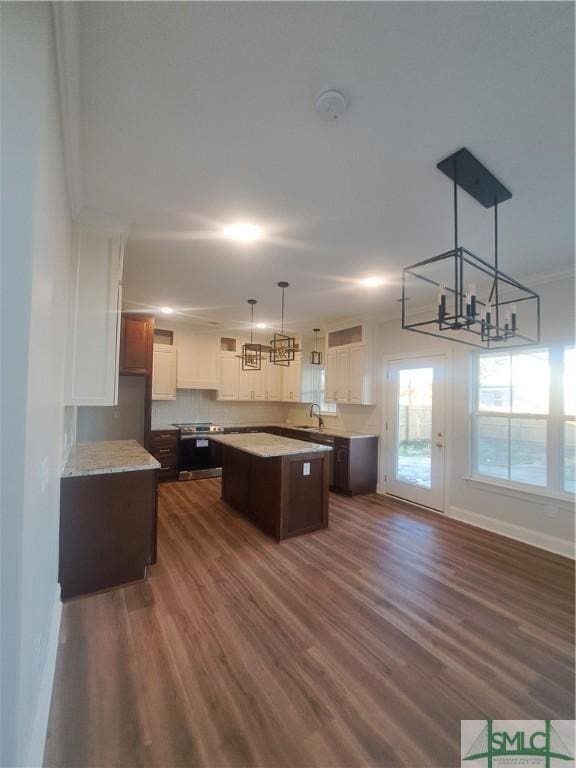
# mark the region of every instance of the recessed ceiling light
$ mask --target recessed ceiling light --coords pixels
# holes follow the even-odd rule
[[[169,306],[165,306],[161,308],[161,312],[164,314],[172,314],[174,310],[170,307]]]
[[[262,230],[259,226],[249,223],[245,223],[239,222],[225,227],[223,231],[223,236],[227,239],[233,240],[239,242],[253,242],[259,240],[262,236]]]
[[[260,329],[264,329],[268,326],[264,323],[258,323],[257,322],[256,327]]]
[[[384,284],[384,280],[382,278],[375,276],[370,276],[359,281],[360,284],[366,287],[373,288],[382,286]]]

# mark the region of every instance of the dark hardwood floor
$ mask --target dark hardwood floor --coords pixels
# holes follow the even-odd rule
[[[218,479],[161,485],[158,562],[148,582],[65,604],[44,765],[55,768],[118,767],[182,768],[231,766],[352,768],[358,766],[426,768],[459,766],[460,719],[574,718],[573,657],[573,564],[568,560],[378,496],[349,498],[331,495],[329,530],[277,544],[220,502]]]

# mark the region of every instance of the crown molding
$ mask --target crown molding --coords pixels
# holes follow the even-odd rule
[[[76,221],[83,206],[83,186],[82,147],[80,123],[79,43],[79,3],[67,2],[52,3],[52,15],[56,48],[57,72],[62,128],[64,160],[69,202],[72,218]]]

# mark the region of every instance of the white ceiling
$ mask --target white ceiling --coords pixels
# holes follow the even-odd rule
[[[435,167],[439,160],[465,145],[513,191],[513,198],[501,208],[501,256],[505,270],[519,277],[567,266],[573,261],[574,9],[571,3],[538,2],[310,3],[304,2],[80,3],[80,98],[83,205],[131,223],[124,286],[127,301],[150,306],[169,304],[200,318],[236,323],[248,316],[247,297],[259,298],[258,319],[272,321],[278,318],[279,280],[291,281],[287,299],[290,326],[305,328],[341,316],[363,312],[391,312],[396,306],[400,268],[452,246],[451,185]],[[462,193],[462,243],[482,256],[491,257],[492,215]],[[219,228],[239,218],[260,224],[268,232],[265,242],[243,247],[218,238]],[[349,97],[349,110],[335,123],[322,122],[313,109],[317,94],[335,86]],[[357,286],[353,279],[372,274],[385,276],[389,286],[371,291]]]

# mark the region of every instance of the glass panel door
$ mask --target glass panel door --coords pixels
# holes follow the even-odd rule
[[[445,432],[444,420],[445,404],[445,360],[443,356],[392,361],[388,369],[388,411],[386,492],[440,510],[444,508],[444,454]]]
[[[398,428],[396,438],[396,476],[400,481],[426,488],[432,488],[432,402],[433,368],[403,369],[398,371]]]

